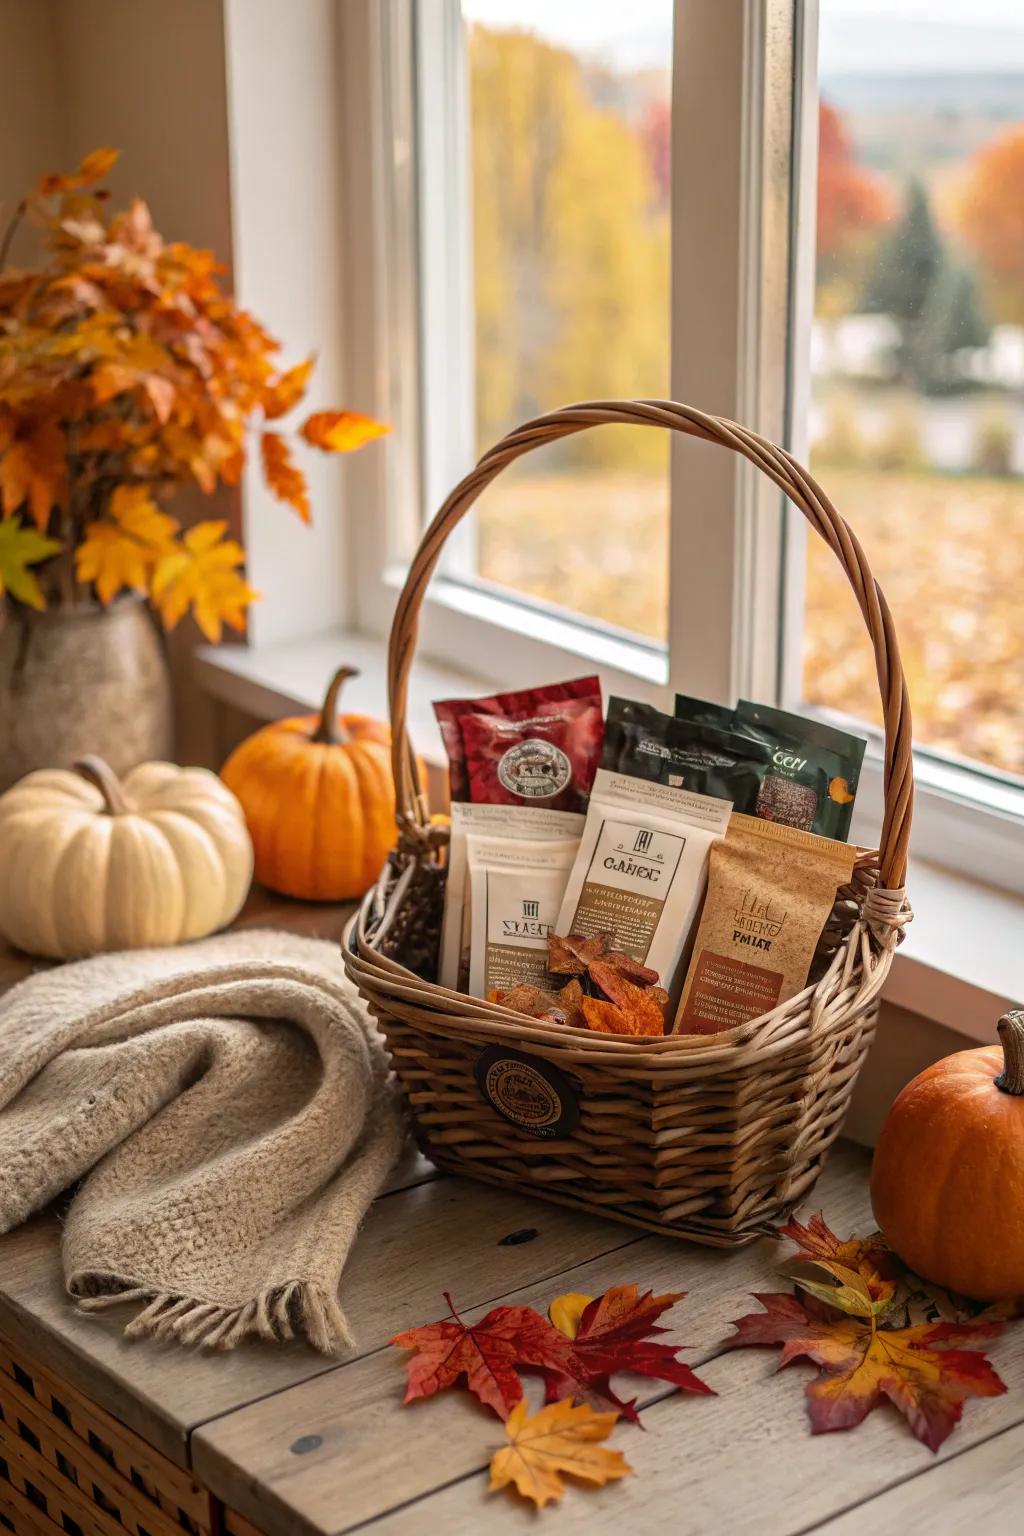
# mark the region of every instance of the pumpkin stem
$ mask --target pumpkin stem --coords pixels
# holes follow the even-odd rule
[[[1024,1010],[1012,1010],[1002,1017],[998,1024],[998,1031],[1004,1052],[1004,1071],[994,1080],[997,1089],[1015,1096],[1024,1096]]]
[[[336,671],[329,684],[321,711],[319,723],[311,741],[317,743],[336,745],[345,743],[350,739],[348,734],[343,727],[339,725],[337,717],[337,703],[340,692],[346,681],[359,675],[358,669],[343,665]]]
[[[96,786],[103,796],[105,813],[115,816],[130,813],[133,808],[125,793],[120,780],[108,764],[99,755],[88,755],[75,761],[73,767],[81,776]]]

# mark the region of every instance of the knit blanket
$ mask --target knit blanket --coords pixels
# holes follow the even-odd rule
[[[68,1291],[86,1309],[137,1303],[125,1333],[229,1349],[250,1335],[274,1340],[299,1336],[328,1354],[352,1342],[338,1296],[341,1273],[358,1227],[399,1153],[404,1132],[382,1042],[345,976],[336,944],[250,929],[184,946],[113,954],[66,965],[29,978],[0,999],[0,1233],[11,1229],[81,1180],[64,1221],[62,1257]]]

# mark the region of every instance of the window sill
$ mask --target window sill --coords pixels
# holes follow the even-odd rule
[[[916,916],[892,968],[883,998],[975,1040],[991,1043],[998,1015],[1024,998],[1024,969],[1019,952],[1024,925],[1024,898],[921,861],[915,861],[907,882]],[[332,632],[296,642],[260,648],[230,645],[201,647],[195,658],[197,680],[208,695],[263,720],[318,709],[332,671],[344,660],[360,670],[345,690],[345,708],[379,716],[386,714],[386,644],[364,635]],[[418,660],[408,726],[413,745],[431,772],[432,786],[441,781],[445,760],[430,701],[435,698],[481,694],[491,686],[485,678]]]

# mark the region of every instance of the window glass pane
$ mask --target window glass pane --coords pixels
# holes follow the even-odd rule
[[[476,437],[479,452],[528,417],[577,400],[669,394],[669,154],[672,0],[589,0],[585,5],[546,0],[462,0],[470,85],[470,162],[475,310]],[[668,435],[649,429],[615,427],[588,432],[528,455],[480,498],[476,525],[475,570],[480,577],[664,642],[667,627]]]
[[[910,685],[918,742],[1012,775],[1024,775],[1024,161],[1024,6],[1010,0],[910,0],[885,10],[876,0],[822,0],[816,310],[812,341],[812,465],[822,484],[859,535],[894,611]],[[878,687],[865,654],[858,611],[828,550],[814,538],[809,539],[804,684],[808,700],[878,721]]]

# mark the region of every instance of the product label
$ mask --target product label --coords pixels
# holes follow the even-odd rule
[[[700,954],[693,972],[692,979],[688,978],[685,1004],[675,1026],[679,1031],[696,1033],[714,1033],[731,1028],[771,1010],[778,1003],[784,978],[783,973],[704,949]]]
[[[555,1136],[571,1130],[578,1124],[580,1117],[578,1090],[571,1078],[547,1060],[501,1046],[491,1046],[482,1051],[475,1064],[475,1077],[483,1098],[505,1119],[525,1133],[539,1138]]]
[[[571,780],[572,769],[569,757],[554,742],[532,737],[508,749],[498,762],[498,778],[503,787],[510,792],[527,800],[551,798],[560,793]]]
[[[606,931],[613,935],[613,945],[641,961],[646,959],[664,906],[686,845],[687,837],[608,818],[602,821],[583,884],[573,926],[575,932],[587,935]]]
[[[553,931],[566,879],[566,871],[535,872],[532,887],[524,894],[525,876],[490,870],[486,872],[486,946],[484,984],[485,995],[494,990],[509,990],[520,982],[546,983],[548,935]]]

